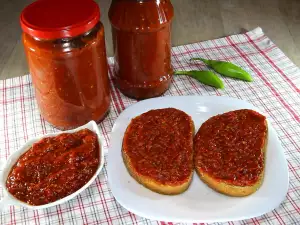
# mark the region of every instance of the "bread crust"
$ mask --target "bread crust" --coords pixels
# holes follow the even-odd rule
[[[231,196],[236,197],[241,197],[250,195],[257,191],[261,186],[263,182],[264,178],[265,168],[260,175],[258,180],[255,184],[248,186],[240,186],[229,184],[223,181],[215,179],[207,173],[206,173],[198,167],[195,167],[196,172],[200,179],[205,183],[211,188],[220,193]],[[266,154],[267,140],[267,138],[263,149],[264,155]],[[264,169],[265,167],[265,161],[264,163]]]
[[[168,185],[162,184],[159,182],[146,176],[144,176],[138,173],[133,167],[129,158],[126,153],[122,152],[124,162],[128,171],[133,178],[139,183],[145,187],[153,191],[161,194],[170,195],[176,195],[182,193],[187,190],[190,185],[192,178],[193,173],[188,177],[187,181],[181,184],[177,185]]]
[[[184,113],[187,118],[190,118],[185,122],[189,123],[191,129],[189,134],[181,134],[184,136],[188,135],[189,139],[187,144],[190,148],[189,150],[190,154],[188,159],[185,163],[190,165],[190,171],[188,175],[184,179],[177,182],[167,182],[163,183],[156,179],[150,176],[144,175],[139,171],[136,168],[133,163],[131,158],[128,153],[131,149],[128,149],[127,143],[130,132],[133,132],[131,128],[132,128],[132,124],[137,117],[133,119],[127,128],[124,137],[122,147],[122,155],[124,163],[129,173],[137,182],[141,184],[145,187],[153,191],[161,194],[170,195],[176,195],[182,193],[188,189],[192,180],[193,172],[193,144],[194,128],[194,124],[190,116],[183,112],[174,108],[173,110],[180,111],[180,113]],[[184,149],[183,146],[179,146],[176,148],[180,148]],[[139,116],[147,116],[143,114]],[[166,109],[158,109],[161,110],[168,110]],[[169,135],[164,133],[163,133],[165,135]]]

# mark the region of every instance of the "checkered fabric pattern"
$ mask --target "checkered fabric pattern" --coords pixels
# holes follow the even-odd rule
[[[208,69],[205,65],[199,62],[195,63],[190,63],[188,58],[197,57],[230,61],[246,69],[254,78],[253,82],[249,83],[228,78],[224,78],[225,90],[219,90],[204,85],[189,77],[181,76],[175,77],[170,88],[164,95],[208,95],[227,96],[247,100],[266,114],[277,132],[283,146],[288,163],[290,178],[289,190],[285,200],[278,208],[262,216],[244,221],[230,222],[224,224],[300,224],[300,71],[266,35],[258,28],[250,32],[218,39],[176,47],[172,48],[172,61],[174,70]],[[74,199],[64,204],[44,210],[35,211],[13,206],[1,212],[0,224],[138,224],[174,224],[169,222],[151,221],[140,217],[129,212],[117,203],[110,190],[107,181],[106,163],[104,169],[90,187]],[[37,135],[56,131],[41,118],[37,107],[30,75],[20,77],[0,81],[0,160],[4,160],[29,139]],[[105,141],[106,150],[109,144],[109,135],[115,120],[124,109],[137,101],[125,97],[115,86],[111,79],[111,94],[112,100],[110,114],[99,125]],[[109,77],[113,76],[112,71],[113,59],[109,57]],[[4,195],[0,189],[0,194]]]

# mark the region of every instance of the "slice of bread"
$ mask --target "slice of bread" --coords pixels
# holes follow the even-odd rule
[[[211,188],[221,193],[231,196],[247,196],[257,191],[263,183],[265,163],[265,156],[267,140],[267,125],[266,118],[262,115],[252,110],[244,109],[229,112],[212,117],[203,123],[197,133],[194,139],[194,162],[196,171],[201,180],[205,182]]]
[[[128,126],[124,135],[122,147],[122,154],[124,162],[131,176],[138,182],[151,190],[162,194],[171,195],[179,194],[183,192],[189,187],[193,173],[193,146],[194,124],[190,116],[184,112],[174,108],[161,109],[151,110],[134,118]]]

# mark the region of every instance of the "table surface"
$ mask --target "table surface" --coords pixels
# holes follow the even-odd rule
[[[202,63],[196,62],[192,63],[188,60],[193,57],[214,58],[222,60],[229,60],[245,69],[253,76],[253,82],[245,82],[220,76],[226,88],[220,90],[205,85],[190,77],[184,76],[175,76],[170,87],[164,96],[225,96],[245,100],[256,106],[265,115],[276,131],[283,147],[285,156],[288,162],[290,183],[288,193],[283,203],[273,211],[262,216],[247,220],[224,223],[224,225],[243,225],[247,224],[258,225],[276,224],[299,225],[300,221],[300,107],[300,69],[292,63],[276,45],[258,28],[245,34],[229,36],[225,38],[176,47],[172,48],[172,64],[175,70],[207,70],[208,68]],[[67,224],[104,224],[113,225],[117,224],[152,225],[176,225],[172,223],[151,221],[129,212],[118,203],[114,198],[108,183],[107,165],[111,163],[106,157],[104,169],[88,189],[72,200],[60,205],[43,210],[28,210],[21,207],[9,207],[4,210],[0,210],[0,224],[20,224],[24,225],[33,224]],[[41,118],[35,99],[34,89],[29,75],[7,80],[0,80],[0,164],[7,159],[9,155],[23,145],[27,140],[40,135],[57,131]],[[126,97],[115,87],[113,67],[113,59],[109,57],[109,74],[111,90],[111,103],[110,112],[99,125],[101,133],[103,146],[106,151],[111,143],[111,130],[116,120],[125,109],[138,101]],[[68,106],[57,95],[57,98],[51,98],[47,105],[51,107],[63,109]],[[188,211],[190,207],[198,207],[197,201],[186,204],[191,198],[188,190],[186,200],[182,199],[182,212]],[[239,211],[243,206],[243,202],[247,204],[249,199],[239,199],[242,201],[236,204],[234,210]],[[211,205],[210,196],[215,199],[210,193],[201,203]],[[207,106],[199,104],[199,110],[207,110]],[[194,126],[199,126],[203,118],[198,118]],[[267,167],[273,166],[274,161],[272,156]],[[259,191],[251,197],[260,198],[257,194],[262,193]],[[4,195],[0,186],[0,199]],[[265,206],[257,205],[258,209]],[[224,201],[219,204],[224,206]],[[210,116],[210,108],[208,112]]]
[[[274,42],[296,65],[300,66],[300,56],[299,52],[300,40],[300,0],[173,0],[175,15],[172,31],[172,42],[173,46],[197,42],[207,40],[238,33],[244,30],[250,30],[259,26],[263,29],[266,35],[271,38]],[[0,80],[20,76],[28,73],[28,69],[21,40],[21,30],[19,24],[19,17],[20,13],[24,7],[34,0],[1,0],[0,19]],[[106,43],[108,56],[112,56],[112,44],[110,26],[107,15],[111,1],[103,0],[97,0],[100,5],[102,14],[101,19],[105,27],[106,35]]]

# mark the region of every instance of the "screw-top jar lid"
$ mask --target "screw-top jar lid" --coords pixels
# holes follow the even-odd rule
[[[31,36],[43,39],[57,39],[69,37],[74,37],[84,33],[93,28],[100,19],[100,10],[97,3],[92,0],[38,0],[25,8],[22,12],[20,18],[21,26],[23,31],[31,35]]]

